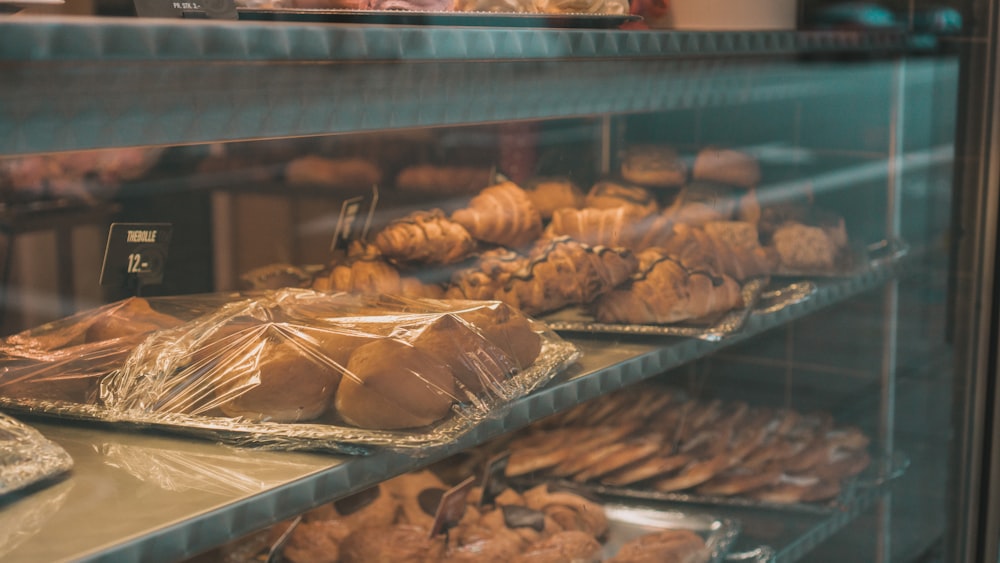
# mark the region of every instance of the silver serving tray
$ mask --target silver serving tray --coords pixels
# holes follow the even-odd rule
[[[705,323],[687,322],[660,325],[646,324],[621,324],[596,322],[591,314],[583,307],[570,307],[539,317],[550,328],[557,331],[613,334],[675,336],[696,338],[708,341],[719,341],[740,330],[755,307],[769,282],[768,278],[755,278],[745,282],[742,288],[744,306],[730,311]],[[809,297],[804,295],[800,300]]]
[[[554,480],[545,476],[511,479],[515,483],[536,485],[542,483],[551,483],[589,492],[605,498],[623,498],[708,506],[765,509],[815,514],[827,514],[843,510],[853,502],[860,489],[880,487],[902,475],[910,465],[910,459],[900,451],[879,460],[873,460],[872,464],[858,476],[843,480],[840,495],[827,501],[818,502],[780,503],[761,501],[738,496],[711,496],[680,492],[663,492],[640,488],[607,486],[595,483],[580,483],[568,480]]]
[[[402,11],[323,9],[283,9],[237,8],[240,20],[367,24],[388,25],[429,25],[475,27],[579,28],[600,29],[613,29],[629,22],[640,21],[642,17],[625,14],[586,14],[582,13],[560,14],[468,12]]]
[[[624,543],[642,535],[668,529],[689,530],[698,534],[705,540],[710,556],[709,562],[715,563],[723,561],[739,535],[741,526],[737,521],[705,514],[684,512],[675,510],[658,510],[621,504],[605,504],[604,508],[609,524],[609,530],[603,546],[603,559],[609,559],[615,555]]]
[[[773,274],[774,277],[783,278],[845,278],[859,276],[868,271],[894,263],[908,254],[910,246],[902,239],[880,240],[866,245],[858,245],[850,247],[839,256],[833,269],[829,270],[818,270],[796,269],[779,266]]]
[[[47,439],[36,430],[0,413],[0,496],[17,491],[67,472],[73,467],[73,460],[63,448]]]
[[[307,450],[366,456],[375,447],[393,448],[417,454],[424,448],[451,443],[483,421],[498,413],[461,405],[453,406],[451,416],[430,428],[411,431],[382,431],[327,424],[251,422],[239,419],[172,413],[155,413],[132,411],[114,411],[103,406],[57,401],[46,401],[0,397],[0,408],[67,420],[81,420],[103,422],[131,428],[160,430],[199,437],[239,446],[275,450]],[[574,345],[542,333],[542,351],[534,365],[515,376],[524,387],[526,394],[544,384],[579,359],[580,353]]]

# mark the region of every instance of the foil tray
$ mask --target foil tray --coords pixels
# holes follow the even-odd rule
[[[868,271],[894,263],[907,255],[909,251],[909,245],[901,239],[892,239],[879,241],[864,245],[852,246],[838,257],[832,270],[817,270],[795,269],[779,266],[772,276],[780,278],[846,278],[859,276]]]
[[[791,512],[815,514],[827,514],[842,511],[852,504],[859,490],[880,487],[902,475],[908,468],[911,460],[900,451],[875,461],[860,475],[843,480],[840,494],[832,499],[820,502],[780,503],[762,501],[736,496],[731,497],[702,495],[682,492],[666,492],[637,488],[608,486],[594,483],[580,483],[569,480],[540,477],[536,478],[532,477],[512,479],[515,484],[536,485],[542,483],[552,483],[589,492],[605,498],[630,499],[667,502],[682,504],[735,508],[764,509]]]
[[[103,406],[56,401],[46,401],[0,397],[0,408],[61,419],[93,421],[139,429],[152,429],[204,438],[238,446],[274,450],[304,450],[356,455],[368,455],[374,447],[395,448],[419,455],[421,449],[452,442],[488,418],[502,414],[503,408],[484,413],[479,409],[458,405],[453,406],[451,416],[430,428],[411,431],[384,431],[324,424],[251,422],[239,419],[172,413],[155,413],[128,411],[113,411]],[[526,394],[546,383],[557,374],[579,359],[580,353],[573,344],[542,334],[542,350],[534,365],[515,376],[521,379]]]
[[[69,471],[73,465],[73,460],[63,448],[47,439],[36,430],[0,413],[0,496],[19,490]]]
[[[705,323],[687,322],[659,325],[602,323],[595,321],[592,315],[582,307],[570,307],[539,317],[549,328],[558,331],[606,334],[649,335],[691,337],[709,341],[719,341],[741,329],[756,306],[765,288],[769,283],[768,278],[755,278],[745,282],[742,288],[744,307],[727,312]]]
[[[713,563],[724,561],[732,546],[739,535],[741,526],[738,521],[699,513],[690,513],[674,510],[659,510],[620,504],[604,504],[605,512],[609,525],[608,537],[603,544],[603,557],[608,560],[615,555],[625,542],[642,535],[667,529],[689,530],[698,534],[705,540],[710,556],[709,561]]]

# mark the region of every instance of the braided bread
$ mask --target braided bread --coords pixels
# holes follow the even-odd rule
[[[446,218],[441,210],[436,209],[429,211],[418,211],[392,222],[376,235],[372,244],[386,257],[402,261],[421,262],[431,264],[451,264],[464,259],[475,247],[475,243],[466,229],[459,224]]]
[[[689,268],[681,261],[660,249],[647,249],[639,254],[639,270],[626,286],[612,291],[601,297],[595,304],[595,316],[600,322],[621,323],[669,323],[702,318],[733,309],[742,305],[742,298],[739,285],[730,277],[718,274],[707,268]]]
[[[542,226],[540,214],[524,191],[511,181],[486,188],[470,202],[469,207],[453,212],[452,220],[462,225],[476,239],[513,248],[523,247],[535,240],[541,233]]]

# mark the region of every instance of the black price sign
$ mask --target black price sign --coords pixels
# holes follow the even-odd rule
[[[342,203],[340,213],[338,217],[334,234],[330,247],[331,252],[340,249],[346,249],[350,242],[354,240],[363,240],[367,237],[379,199],[379,194],[377,186],[373,186],[369,194],[357,196],[346,200]]]
[[[101,273],[100,282],[101,286],[110,286],[134,288],[162,283],[169,245],[172,233],[172,225],[168,223],[113,223],[110,228]]]
[[[486,464],[482,481],[482,494],[479,503],[480,508],[493,505],[497,496],[504,492],[508,486],[506,479],[506,471],[511,453],[509,450],[492,457]]]
[[[438,506],[430,533],[430,537],[432,538],[458,525],[466,511],[468,495],[473,486],[475,479],[471,476],[463,482],[444,493]]]

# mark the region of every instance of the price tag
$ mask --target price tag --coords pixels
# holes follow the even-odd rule
[[[379,192],[377,186],[373,186],[370,194],[358,196],[346,200],[342,203],[330,249],[331,253],[339,249],[346,249],[350,242],[356,240],[365,240],[369,231],[379,199]]]
[[[506,471],[511,453],[510,451],[506,451],[490,459],[485,466],[482,482],[482,494],[479,503],[479,507],[489,506],[495,504],[495,499],[509,487],[506,481]]]
[[[470,476],[463,482],[444,493],[438,506],[430,534],[431,538],[445,532],[459,523],[464,515],[467,505],[467,498],[476,478]]]
[[[113,223],[110,228],[100,278],[100,285],[133,288],[161,283],[163,278],[169,245],[172,233],[172,225],[168,223]]]
[[[211,19],[229,19],[234,20],[238,19],[238,14],[234,0],[134,0],[137,17],[181,18],[187,13],[196,13]]]

